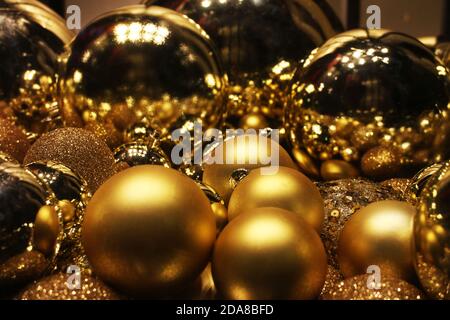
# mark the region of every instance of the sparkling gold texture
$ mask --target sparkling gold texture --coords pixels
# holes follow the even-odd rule
[[[367,30],[357,29],[340,34],[330,39],[322,46],[312,51],[294,76],[286,109],[285,124],[288,136],[293,146],[303,150],[316,161],[343,160],[357,166],[365,176],[379,180],[408,176],[428,164],[448,158],[448,105],[450,94],[450,77],[448,71],[429,49],[417,40],[406,35],[384,30]]]
[[[450,225],[449,221],[450,217],[450,162],[446,162],[442,166],[428,181],[425,186],[419,197],[418,210],[414,220],[415,245],[416,255],[415,259],[417,272],[421,283],[424,289],[431,297],[439,299],[450,299]]]
[[[86,124],[91,127],[90,122],[99,122],[111,130],[118,130],[124,133],[136,123],[141,122],[161,131],[162,137],[169,135],[173,126],[186,116],[192,116],[198,120],[206,127],[219,125],[225,111],[224,94],[226,79],[208,36],[197,24],[178,13],[164,8],[135,5],[121,8],[109,12],[94,20],[80,32],[70,46],[64,57],[65,67],[59,82],[61,94],[62,115],[66,125]]]
[[[276,208],[258,208],[249,211],[239,216],[228,224],[219,236],[215,246],[212,264],[212,274],[218,291],[224,298],[241,300],[256,299],[314,299],[319,295],[325,280],[327,268],[325,251],[318,235],[303,219],[288,211]]]
[[[320,295],[319,299],[323,300],[325,296],[326,297],[333,294],[333,290],[340,282],[344,280],[344,279],[340,271],[329,265],[327,271],[325,282]]]
[[[231,196],[228,207],[228,216],[231,221],[241,214],[244,214],[252,209],[262,207],[275,207],[289,211],[301,217],[318,232],[320,232],[324,218],[324,207],[323,200],[317,187],[304,175],[298,171],[287,167],[280,167],[276,173],[272,175],[266,175],[259,169],[252,170],[249,175],[242,180],[236,187]]]
[[[24,163],[29,164],[33,162],[50,160],[61,163],[73,170],[88,183],[89,190],[93,192],[108,178],[113,174],[114,158],[112,153],[106,144],[89,131],[78,128],[60,128],[44,135],[35,142],[29,150],[25,158]]]
[[[402,280],[390,277],[382,277],[379,290],[368,288],[368,281],[373,286],[376,282],[368,280],[369,275],[360,275],[342,281],[332,288],[323,298],[325,300],[420,300],[425,298],[423,294],[414,286]]]
[[[343,274],[346,278],[366,273],[368,266],[375,265],[380,267],[383,274],[390,274],[400,279],[412,282],[415,278],[412,244],[413,238],[413,220],[416,210],[413,206],[405,202],[387,200],[373,203],[355,213],[345,225],[339,240],[338,251],[338,258],[340,269]]]
[[[8,120],[0,118],[0,151],[5,153],[11,156],[18,161],[22,162],[24,157],[30,146],[30,144],[25,134],[17,127],[13,123]]]
[[[40,277],[49,268],[50,262],[43,254],[38,251],[33,250],[23,252],[23,253],[13,257],[0,265],[0,285],[4,287],[17,286],[30,282]]]
[[[130,295],[141,296],[156,296],[184,286],[198,277],[206,265],[216,236],[216,226],[214,216],[207,198],[195,182],[175,170],[162,167],[145,165],[131,168],[117,174],[100,187],[87,206],[82,231],[82,242],[94,272],[102,279]]]

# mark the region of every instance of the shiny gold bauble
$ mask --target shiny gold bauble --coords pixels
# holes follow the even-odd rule
[[[166,155],[157,144],[151,144],[141,141],[137,141],[124,144],[119,147],[114,151],[114,155],[116,163],[121,162],[125,162],[131,167],[139,165],[160,165],[170,169],[171,163]]]
[[[355,178],[359,176],[358,169],[351,164],[342,160],[327,160],[322,163],[320,171],[321,171],[321,175],[324,180],[329,181],[343,179]]]
[[[223,99],[226,80],[219,61],[208,36],[200,27],[191,20],[174,11],[159,7],[146,8],[143,4],[121,8],[108,12],[88,24],[74,39],[64,57],[64,68],[59,83],[61,94],[62,117],[66,125],[75,126],[97,122],[105,124],[113,124],[116,129],[125,132],[138,122],[143,122],[161,131],[162,136],[167,136],[185,115],[194,117],[206,127],[219,125],[225,110],[225,103]]]
[[[27,136],[17,127],[13,123],[8,120],[0,118],[0,152],[3,152],[11,156],[18,161],[22,162],[24,157],[30,146],[30,142],[27,140]]]
[[[259,169],[252,170],[249,175],[242,180],[236,187],[231,196],[228,207],[228,216],[230,221],[234,219],[240,215],[250,211],[255,208],[264,207],[274,207],[290,211],[301,217],[312,227],[318,232],[320,232],[324,218],[324,203],[319,191],[312,181],[298,171],[287,167],[279,167],[277,172],[272,175],[266,175]]]
[[[62,273],[58,273],[36,281],[25,289],[17,298],[19,300],[118,300],[122,297],[98,279],[86,274],[80,273],[79,276],[80,283],[78,288],[71,289],[68,285],[76,285],[75,281],[76,274]]]
[[[31,139],[55,127],[58,123],[59,112],[57,100],[56,85],[59,69],[58,56],[64,51],[64,47],[71,39],[73,35],[67,28],[65,22],[60,16],[38,1],[32,0],[25,1],[7,0],[0,3],[0,41],[1,45],[0,52],[1,61],[0,68],[0,115],[5,116],[26,131],[27,135]]]
[[[306,57],[312,49],[320,45],[327,39],[343,29],[341,24],[333,10],[325,1],[315,0],[304,1],[290,0],[267,0],[213,1],[191,0],[182,2],[170,0],[142,0],[148,5],[160,5],[179,11],[195,21],[208,33],[218,50],[231,81],[231,85],[228,89],[229,110],[231,114],[237,118],[255,111],[264,113],[271,120],[281,120],[285,97],[284,92],[289,83],[297,62]]]
[[[52,161],[61,163],[74,171],[88,183],[88,187],[91,192],[95,192],[102,183],[113,174],[114,158],[112,153],[106,144],[89,131],[78,128],[61,128],[48,133],[39,138],[32,146],[29,150],[24,160],[24,164],[28,164],[39,161]]]
[[[373,203],[355,213],[345,225],[339,240],[338,259],[341,271],[346,278],[366,273],[369,266],[374,265],[380,267],[382,274],[389,274],[407,281],[411,281],[415,279],[412,244],[413,238],[413,218],[416,211],[413,206],[405,202],[387,200]]]
[[[221,232],[228,222],[228,211],[223,200],[217,192],[211,187],[201,182],[196,181],[197,184],[207,197],[210,203],[212,211],[214,215],[216,223],[217,235]]]
[[[203,157],[207,158],[203,166],[203,182],[211,186],[217,191],[227,204],[234,188],[239,180],[233,176],[240,171],[249,171],[256,168],[265,167],[272,165],[272,168],[266,168],[269,170],[276,170],[275,165],[288,167],[296,169],[296,166],[285,149],[280,146],[277,142],[265,136],[259,135],[246,134],[227,138]],[[279,163],[277,164],[270,160],[277,158]],[[215,159],[214,163],[208,162],[208,159]]]
[[[342,160],[357,166],[365,176],[379,180],[408,176],[428,164],[449,158],[450,127],[448,117],[448,104],[450,96],[450,76],[448,71],[439,59],[419,41],[406,35],[385,30],[369,30],[357,29],[340,34],[330,39],[322,46],[314,50],[294,75],[286,108],[285,121],[288,136],[293,146],[304,151],[316,161]]]
[[[446,162],[442,166],[428,181],[425,186],[419,197],[418,210],[414,220],[415,245],[416,255],[415,260],[417,273],[423,288],[431,297],[439,299],[450,299],[450,162]]]
[[[421,300],[425,298],[421,291],[407,282],[397,278],[381,276],[380,283],[376,282],[373,278],[369,279],[369,275],[360,275],[342,281],[330,289],[328,293],[324,295],[323,299],[326,300]],[[375,285],[379,286],[379,289],[374,289]]]
[[[82,239],[85,250],[94,272],[102,279],[127,294],[131,295],[156,297],[162,293],[177,289],[196,279],[207,264],[216,234],[216,228],[214,216],[207,198],[195,182],[175,170],[159,166],[144,165],[131,168],[117,174],[108,180],[94,195],[87,207],[83,224]]]
[[[250,210],[239,216],[228,224],[219,236],[215,246],[212,264],[212,273],[217,290],[224,298],[244,300],[253,299],[314,299],[319,295],[325,280],[327,268],[325,251],[318,235],[303,219],[288,211],[276,208],[259,208]]]

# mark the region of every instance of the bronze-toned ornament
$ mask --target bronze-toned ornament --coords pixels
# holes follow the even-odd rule
[[[146,8],[143,4],[121,8],[111,11],[94,20],[81,31],[71,44],[64,58],[65,66],[60,79],[62,114],[66,125],[88,124],[89,122],[112,123],[116,129],[124,133],[134,125],[142,122],[160,131],[162,137],[167,137],[175,124],[184,116],[193,117],[205,127],[218,126],[225,111],[224,94],[226,79],[208,35],[193,21],[171,10],[159,7]]]
[[[285,99],[284,92],[291,78],[297,62],[306,57],[310,51],[343,29],[339,20],[329,5],[324,1],[270,0],[254,1],[250,0],[234,1],[213,1],[191,0],[182,1],[166,0],[142,0],[148,5],[160,5],[179,11],[194,20],[207,32],[218,49],[231,83],[228,90],[229,113],[238,118],[253,112],[261,112],[274,122],[275,127],[279,127]]]
[[[403,280],[392,277],[381,276],[380,282],[378,282],[373,278],[369,279],[370,275],[366,274],[353,277],[342,281],[330,289],[328,293],[323,296],[323,300],[421,300],[425,298],[422,292],[414,286]]]
[[[252,170],[237,186],[232,193],[228,206],[228,215],[230,222],[240,215],[261,207],[275,207],[289,211],[301,217],[312,227],[318,232],[320,232],[324,218],[324,203],[319,191],[312,181],[298,171],[287,167],[279,167],[275,174],[267,175],[259,169]]]
[[[60,128],[46,134],[39,138],[32,146],[29,150],[23,163],[28,164],[40,161],[52,161],[62,163],[76,173],[88,183],[89,192],[95,192],[100,185],[114,173],[114,157],[107,145],[92,133],[86,130],[79,128]]]
[[[82,228],[82,242],[94,273],[103,280],[129,295],[157,297],[179,289],[194,281],[206,266],[216,237],[216,223],[208,199],[194,181],[173,169],[152,165],[144,165],[130,168],[115,175],[102,185],[92,198],[87,207]]]
[[[8,120],[0,118],[0,152],[3,152],[9,155],[15,159],[19,162],[22,162],[30,146],[30,142],[27,140],[27,136],[17,127],[13,123]]]
[[[30,140],[58,126],[59,112],[56,90],[56,81],[58,76],[59,66],[58,58],[63,51],[66,44],[71,40],[73,35],[67,28],[64,20],[49,8],[38,1],[33,0],[23,1],[5,0],[0,5],[0,58],[1,62],[0,69],[0,115],[9,119],[24,130]]]
[[[418,211],[414,220],[415,246],[415,261],[417,273],[423,288],[429,296],[438,299],[450,299],[450,193],[450,162],[445,162],[442,166],[428,181],[425,186],[419,197],[418,206]]]
[[[413,238],[413,220],[416,210],[413,206],[405,202],[386,200],[373,203],[355,213],[345,225],[339,238],[338,251],[338,259],[341,272],[347,278],[366,273],[370,266],[378,266],[381,270],[382,275],[390,275],[406,281],[415,281],[415,274],[413,260],[414,253],[412,248]]]
[[[248,300],[277,299],[313,299],[319,296],[325,280],[327,268],[325,251],[319,237],[312,227],[301,218],[291,212],[276,208],[257,208],[244,213],[233,220],[227,225],[219,236],[214,249],[212,264],[212,275],[218,292],[226,299]]]
[[[408,175],[431,163],[445,159],[449,157],[448,145],[450,129],[448,125],[448,103],[450,96],[450,79],[448,71],[429,49],[417,40],[406,35],[384,30],[367,30],[357,29],[340,34],[327,41],[324,45],[314,50],[297,71],[294,77],[286,110],[285,121],[288,136],[293,146],[303,150],[316,161],[343,160],[362,167],[364,175],[377,179],[386,179]]]

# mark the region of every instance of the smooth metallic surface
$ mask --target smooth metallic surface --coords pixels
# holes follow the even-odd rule
[[[442,164],[442,168],[429,179],[419,197],[418,212],[415,217],[414,223],[416,258],[416,269],[421,283],[427,294],[436,299],[450,299],[450,161]]]
[[[207,197],[210,203],[212,211],[213,211],[216,222],[217,235],[221,232],[228,222],[228,211],[224,201],[220,195],[211,187],[199,181],[196,181],[197,184]]]
[[[160,165],[168,168],[172,167],[170,161],[160,147],[155,144],[153,146],[141,141],[124,144],[115,150],[114,155],[116,163],[122,161],[126,163],[131,167],[139,165]]]
[[[298,171],[287,167],[280,167],[276,173],[271,175],[264,175],[260,169],[253,170],[239,183],[232,193],[228,206],[228,215],[230,221],[247,212],[255,208],[266,207],[274,207],[290,211],[304,219],[306,222],[318,232],[320,232],[325,215],[324,210],[324,203],[317,186],[304,175]]]
[[[87,207],[83,224],[82,241],[93,270],[99,277],[129,295],[160,297],[164,294],[176,289],[184,288],[198,277],[207,265],[216,235],[216,226],[213,213],[208,199],[194,181],[175,170],[153,165],[143,165],[134,167],[123,171],[110,178],[94,195]]]
[[[93,21],[81,31],[71,44],[64,58],[65,66],[59,85],[62,96],[61,100],[63,117],[66,125],[82,126],[92,121],[111,123],[120,131],[125,132],[137,123],[144,123],[153,128],[160,130],[161,136],[167,136],[173,127],[182,117],[189,116],[193,117],[207,127],[219,125],[225,110],[225,104],[223,98],[226,80],[219,61],[208,36],[198,25],[180,14],[166,8],[138,5],[120,8],[105,14]]]
[[[278,121],[282,111],[284,100],[283,92],[287,86],[298,61],[307,56],[311,50],[320,45],[326,40],[342,30],[342,25],[333,11],[326,1],[318,0],[225,0],[145,0],[146,5],[160,5],[176,10],[188,16],[196,22],[207,32],[218,49],[230,79],[231,85],[228,89],[229,105],[230,114],[240,117],[252,111],[260,111],[269,116],[273,123]]]
[[[386,179],[415,172],[430,163],[448,158],[449,129],[448,108],[450,93],[449,72],[433,54],[430,50],[414,38],[405,35],[384,30],[373,30],[369,31],[358,29],[335,36],[318,49],[314,50],[294,76],[289,102],[286,109],[285,122],[290,140],[294,147],[301,148],[307,152],[309,156],[319,161],[338,159],[353,163],[359,167],[362,158],[369,153],[364,162],[364,172],[373,178],[381,178]]]
[[[247,300],[272,299],[314,299],[319,295],[323,286],[327,271],[326,255],[318,234],[302,219],[291,212],[276,208],[260,208],[250,210],[230,222],[220,234],[215,246],[212,262],[212,273],[216,287],[220,295],[227,299]]]
[[[72,33],[66,28],[65,21],[49,8],[38,1],[31,0],[27,1],[7,0],[0,2],[0,114],[2,114],[24,129],[31,140],[43,133],[55,127],[58,123],[58,105],[56,97],[56,83],[59,66],[58,57],[64,50],[64,46],[72,39]]]

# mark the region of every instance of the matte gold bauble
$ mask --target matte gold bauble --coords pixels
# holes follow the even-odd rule
[[[286,105],[285,126],[292,145],[303,150],[316,161],[341,160],[358,165],[365,176],[379,180],[409,176],[413,172],[434,162],[450,158],[449,145],[450,128],[448,116],[448,104],[450,97],[450,74],[440,60],[418,40],[407,35],[386,30],[374,30],[356,29],[336,35],[320,47],[314,50],[297,70],[292,80],[288,101]]]
[[[30,142],[27,140],[27,136],[17,127],[13,123],[8,120],[0,118],[0,152],[3,152],[11,156],[18,161],[22,162],[24,157],[30,146]]]
[[[28,164],[39,161],[52,161],[61,163],[74,171],[82,178],[86,180],[89,190],[93,192],[108,178],[114,173],[113,168],[115,161],[112,153],[106,144],[89,131],[78,128],[61,128],[48,133],[39,138],[32,146],[29,150],[23,163]]]
[[[319,295],[325,280],[327,268],[325,251],[318,235],[303,219],[288,211],[276,208],[259,208],[250,210],[239,216],[228,224],[219,236],[215,246],[212,264],[212,273],[217,290],[224,298],[244,300],[253,299],[314,299]]]
[[[234,174],[240,171],[249,171],[257,168],[271,166],[284,166],[296,169],[296,167],[286,150],[275,141],[265,136],[259,135],[246,134],[227,138],[203,157],[206,158],[204,165],[203,182],[213,187],[221,196],[227,204],[234,188],[239,180],[234,179]],[[218,160],[214,163],[208,162],[209,159]],[[278,165],[272,160],[278,158]],[[276,167],[266,168],[275,171]]]
[[[207,34],[197,24],[177,12],[159,7],[146,8],[143,4],[119,8],[104,14],[91,22],[77,35],[64,56],[64,66],[59,83],[61,94],[62,117],[67,126],[77,126],[97,122],[107,125],[113,124],[116,129],[124,133],[136,123],[143,122],[160,131],[162,136],[167,137],[185,116],[192,117],[201,122],[204,127],[213,127],[220,124],[225,108],[224,94],[226,79],[215,51]]]
[[[419,197],[418,210],[414,220],[415,246],[415,261],[417,273],[423,288],[429,296],[438,299],[450,299],[450,162],[446,162],[442,166],[428,181],[425,186]]]
[[[276,173],[272,175],[264,175],[260,169],[255,169],[237,185],[231,196],[228,207],[228,212],[229,220],[235,219],[239,215],[244,214],[252,209],[262,207],[274,207],[290,211],[301,217],[311,226],[317,231],[320,232],[324,218],[324,203],[319,191],[315,185],[308,178],[298,171],[287,167],[280,167]]]
[[[348,278],[357,275],[366,273],[369,266],[375,265],[381,268],[382,274],[389,274],[408,281],[415,279],[412,244],[413,238],[413,218],[416,211],[413,206],[405,202],[387,200],[373,203],[355,213],[345,225],[339,240],[338,257],[340,268],[344,276]]]
[[[421,300],[425,298],[422,292],[414,286],[403,280],[392,277],[381,276],[380,282],[376,282],[373,278],[369,279],[369,275],[360,275],[342,281],[330,289],[328,293],[324,295],[323,300]],[[374,287],[379,285],[379,290]]]
[[[177,171],[160,166],[143,165],[124,170],[111,178],[99,188],[87,206],[82,231],[82,240],[86,253],[94,271],[100,278],[129,295],[156,297],[161,294],[184,286],[198,277],[206,265],[215,240],[216,228],[214,216],[207,198],[195,182]]]
[[[67,29],[65,21],[57,14],[39,1],[32,0],[22,1],[7,0],[0,3],[0,61],[0,116],[7,117],[26,132],[28,137],[32,139],[58,125],[59,109],[58,110],[56,81],[58,77],[59,67],[59,55],[64,51],[64,47],[72,38],[73,34]]]

